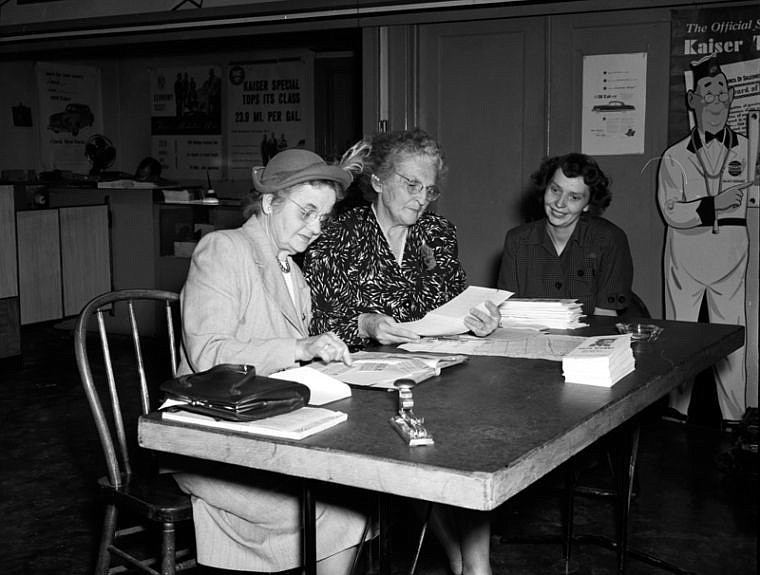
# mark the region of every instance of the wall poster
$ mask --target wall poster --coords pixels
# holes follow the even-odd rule
[[[750,6],[672,11],[670,68],[669,137],[670,146],[663,152],[659,166],[657,198],[666,229],[666,241],[664,253],[665,309],[668,320],[697,321],[703,305],[711,322],[746,325],[746,345],[716,364],[713,370],[719,405],[724,420],[740,420],[749,406],[758,406],[758,307],[760,303],[758,284],[758,189],[756,175],[758,127],[748,131],[749,110],[760,110],[760,4]],[[685,384],[670,394],[670,407],[686,416],[690,404],[692,387]]]
[[[313,73],[313,57],[309,52],[299,56],[246,62],[230,62],[227,77],[228,124],[227,139],[229,180],[250,180],[252,167],[265,165],[272,156],[282,149],[301,146],[314,149],[314,142],[312,81]]]
[[[583,57],[582,134],[582,152],[591,155],[643,154],[645,126],[647,54],[643,53],[591,55]]]
[[[37,88],[39,100],[39,124],[41,159],[42,168],[46,170],[68,170],[78,174],[89,173],[91,166],[84,153],[88,139],[95,134],[102,134],[102,115],[101,76],[99,68],[58,63],[37,62],[36,67]]]
[[[222,162],[222,113],[221,109],[222,95],[221,66],[204,66],[168,67],[151,70],[151,127],[153,156],[160,161],[164,169],[162,176],[172,179],[189,179],[206,181],[207,175],[213,181],[221,180]]]

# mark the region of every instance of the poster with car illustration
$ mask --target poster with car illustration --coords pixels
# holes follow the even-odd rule
[[[583,58],[582,127],[582,151],[587,154],[595,155],[644,154],[647,54],[643,53],[590,55]]]
[[[74,173],[82,174],[90,171],[89,161],[84,154],[84,149],[89,136],[102,133],[101,75],[98,67],[39,62],[36,67],[39,103],[39,126],[43,169],[51,170],[68,170]]]

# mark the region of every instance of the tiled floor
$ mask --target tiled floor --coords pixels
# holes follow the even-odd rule
[[[75,368],[71,332],[44,325],[23,329],[24,356],[20,361],[0,362],[0,574],[88,574],[100,529],[101,507],[94,481],[103,471],[102,455]],[[726,465],[733,439],[712,426],[671,424],[651,417],[642,427],[639,470],[639,489],[632,508],[631,544],[702,575],[749,575],[757,573],[758,480]],[[560,572],[561,547],[557,544],[518,544],[509,540],[515,536],[557,534],[558,504],[547,480],[503,505],[494,515],[492,563],[496,574],[529,575]],[[612,507],[605,501],[578,498],[575,526],[578,532],[611,532]],[[614,573],[614,552],[590,545],[576,545],[573,551],[576,574],[601,575]],[[448,571],[436,542],[427,538],[418,572],[423,575],[446,575]],[[394,536],[394,575],[405,573],[410,560],[411,533],[401,527]],[[626,572],[630,575],[666,573],[645,563],[631,559]]]

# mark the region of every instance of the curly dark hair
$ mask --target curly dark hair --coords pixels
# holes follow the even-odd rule
[[[589,212],[593,215],[600,215],[611,203],[610,179],[605,175],[595,160],[590,156],[580,153],[571,153],[564,155],[545,158],[537,171],[532,174],[531,178],[538,199],[542,202],[544,193],[557,169],[561,169],[563,174],[569,178],[582,177],[584,182],[588,186],[590,195],[589,204]]]

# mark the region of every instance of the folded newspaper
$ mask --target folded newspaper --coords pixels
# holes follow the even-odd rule
[[[320,362],[315,362],[309,365],[315,369],[351,385],[385,389],[394,389],[394,382],[399,379],[411,379],[417,383],[438,375],[443,368],[465,362],[467,355],[456,354],[393,353],[361,351],[351,354],[353,365],[347,366],[339,361],[327,364]]]

